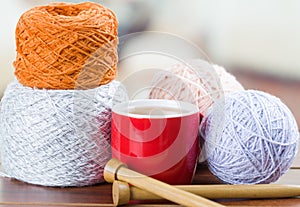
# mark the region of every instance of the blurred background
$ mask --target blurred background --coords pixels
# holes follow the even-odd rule
[[[269,92],[282,98],[294,112],[300,115],[298,107],[300,103],[299,97],[300,81],[300,0],[245,0],[241,1],[235,0],[188,0],[117,0],[103,1],[93,1],[102,4],[112,9],[117,15],[119,22],[119,36],[142,31],[160,31],[178,35],[200,47],[214,63],[223,66],[229,71],[236,75],[237,79],[247,88],[260,89]],[[14,31],[17,22],[22,13],[34,6],[54,2],[47,0],[10,0],[2,2],[0,14],[1,30],[0,34],[1,48],[0,60],[1,64],[0,83],[0,98],[8,82],[13,80],[13,68],[12,63],[15,57],[15,46]],[[73,0],[68,2],[82,2]]]

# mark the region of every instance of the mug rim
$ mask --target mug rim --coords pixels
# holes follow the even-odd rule
[[[134,118],[151,118],[151,119],[155,118],[159,119],[164,118],[176,118],[183,117],[199,113],[199,109],[197,105],[187,102],[174,100],[160,99],[134,99],[136,100],[131,100],[117,104],[112,107],[112,112],[116,114],[117,114]],[[175,109],[181,111],[175,114],[140,114],[132,113],[129,111],[137,108],[141,108],[144,107],[159,107],[170,108]]]

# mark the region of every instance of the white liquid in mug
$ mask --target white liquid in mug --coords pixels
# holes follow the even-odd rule
[[[186,113],[187,111],[182,109],[170,107],[156,107],[147,106],[143,107],[136,107],[132,109],[129,110],[130,115],[131,114],[144,115],[179,115],[183,113]]]

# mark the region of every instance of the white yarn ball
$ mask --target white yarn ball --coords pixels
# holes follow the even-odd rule
[[[149,98],[156,99],[169,99],[189,102],[198,105],[200,113],[205,114],[214,101],[220,98],[225,94],[240,90],[244,90],[243,86],[237,81],[235,77],[226,71],[223,67],[216,65],[212,65],[205,61],[198,59],[187,61],[187,63],[179,63],[172,66],[165,71],[159,72],[153,78],[151,85],[152,86],[150,91]]]
[[[286,105],[276,97],[264,92],[252,90],[235,92],[225,96],[225,106],[223,101],[217,101],[209,111],[200,126],[200,131],[205,140],[205,146],[208,167],[214,175],[226,183],[233,184],[248,184],[269,183],[274,182],[280,178],[290,167],[297,153],[299,140],[299,133],[296,121],[293,115]],[[222,110],[225,113],[221,114]]]
[[[124,87],[118,81],[113,81],[108,84],[93,89],[83,90],[56,90],[34,89],[22,85],[16,81],[8,86],[2,100],[0,119],[1,153],[2,165],[4,172],[9,176],[28,183],[49,186],[82,186],[95,184],[104,181],[103,176],[103,170],[104,166],[111,156],[110,143],[110,137],[111,109],[114,104],[128,100],[127,95]]]

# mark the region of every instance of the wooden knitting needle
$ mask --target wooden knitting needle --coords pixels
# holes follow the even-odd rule
[[[222,205],[202,197],[196,195],[186,191],[176,188],[170,185],[155,179],[139,173],[134,171],[127,168],[127,166],[118,160],[113,158],[107,163],[104,169],[104,178],[106,181],[111,183],[117,180],[123,181],[128,183],[139,188],[149,192],[176,203],[186,206],[197,206],[202,207],[206,206],[217,207],[225,207]],[[119,199],[118,194],[113,194],[114,205],[118,205],[117,201],[121,200]]]
[[[255,185],[181,185],[173,186],[179,189],[193,193],[210,199],[231,198],[279,198],[300,196],[300,186],[292,185],[266,184],[259,184]],[[113,194],[116,194],[115,199],[118,199],[115,203],[119,205],[127,204],[131,200],[151,200],[162,199],[162,197],[148,192],[136,187],[132,186],[125,182],[119,181],[113,181]]]

